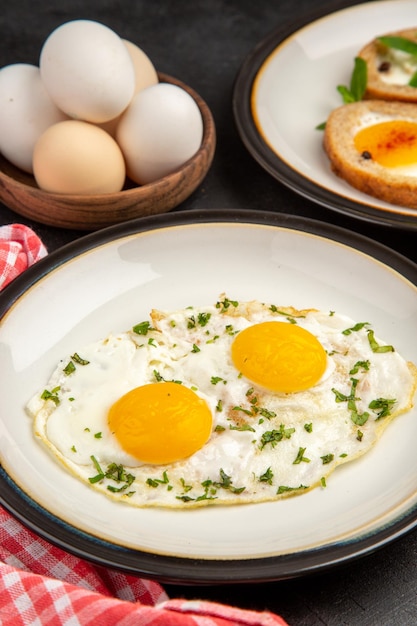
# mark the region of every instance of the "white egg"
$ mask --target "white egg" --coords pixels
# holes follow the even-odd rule
[[[38,67],[30,64],[17,63],[1,68],[0,73],[0,150],[4,157],[16,166],[29,173],[33,172],[32,160],[34,145],[41,134],[51,125],[67,118],[51,99],[41,79]]]
[[[352,461],[372,448],[392,419],[411,408],[417,381],[417,368],[404,360],[392,346],[378,339],[368,321],[356,323],[345,315],[249,302],[238,303],[222,296],[215,305],[184,309],[168,313],[153,310],[149,321],[141,322],[131,331],[91,345],[63,361],[45,387],[27,406],[34,419],[35,436],[77,477],[109,496],[135,506],[190,507],[212,504],[238,504],[261,502],[301,493],[325,484],[325,480],[338,465]],[[172,462],[144,461],[131,449],[146,442],[157,460],[159,452],[191,441],[208,414],[208,432],[188,456],[179,452]],[[283,387],[291,387],[293,391],[272,391],[269,372],[273,369]],[[140,395],[151,388],[153,395],[150,419]],[[182,407],[172,401],[177,389],[186,392]],[[306,388],[304,374],[312,371],[314,375]],[[171,431],[179,422],[178,438],[171,439]],[[260,381],[253,381],[251,373],[259,373]],[[151,424],[152,438],[148,438],[147,424]],[[238,364],[242,355],[243,370]]]
[[[134,181],[140,184],[150,183],[169,174],[184,163],[196,153],[201,145],[203,134],[203,122],[200,110],[194,99],[183,89],[176,85],[165,83],[160,83],[143,89],[136,94],[120,121],[116,133],[116,137],[125,157],[128,175]]]
[[[92,122],[102,123],[117,117],[129,104],[134,93],[135,83],[135,72],[131,57],[124,42],[113,30],[102,24],[89,20],[74,20],[63,24],[54,30],[45,41],[41,51],[39,64],[42,79],[51,97],[59,108],[71,117]]]

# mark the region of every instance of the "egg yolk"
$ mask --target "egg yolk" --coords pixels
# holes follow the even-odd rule
[[[235,365],[243,375],[253,382],[273,391],[287,393],[296,392],[308,389],[317,383],[325,371],[327,358],[325,350],[315,336],[303,328],[295,324],[271,321],[252,325],[238,333],[232,345],[232,359]]]
[[[371,159],[383,166],[391,168],[401,166],[413,165],[417,163],[417,123],[401,120],[382,122],[365,127],[356,134],[354,139],[355,147],[364,158]]]
[[[188,457],[201,448],[209,438],[212,426],[212,415],[207,403],[191,390],[179,383],[167,382],[149,384],[135,388],[124,395],[111,406],[108,415],[108,423],[111,430],[125,451],[144,463],[159,464],[171,463]]]

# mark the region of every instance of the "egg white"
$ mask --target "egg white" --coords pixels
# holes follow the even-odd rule
[[[368,333],[372,328],[367,322],[355,330],[355,322],[344,315],[313,310],[298,311],[290,307],[277,307],[257,302],[236,303],[223,296],[215,305],[183,309],[168,313],[152,310],[148,332],[144,334],[128,331],[80,349],[76,354],[90,363],[76,366],[71,374],[62,373],[71,357],[62,360],[45,387],[50,392],[55,390],[59,400],[42,399],[43,389],[28,403],[27,410],[33,418],[35,435],[59,461],[80,479],[110,497],[135,506],[189,507],[211,504],[235,504],[266,501],[301,493],[326,483],[326,478],[338,465],[353,460],[370,449],[393,418],[411,408],[417,380],[417,369],[395,351],[373,352]],[[212,434],[207,443],[187,459],[166,465],[145,465],[124,452],[107,426],[107,409],[129,389],[157,380],[162,382],[174,380],[191,388],[208,402],[213,418]],[[235,368],[230,355],[232,342],[237,333],[252,324],[271,320],[303,326],[319,339],[327,354],[327,368],[318,383],[306,391],[288,394],[271,392],[250,382]],[[386,416],[377,418],[381,408],[368,408],[377,399],[393,399]],[[370,414],[365,423],[355,423],[347,398],[353,397],[356,414]],[[121,479],[106,470],[115,464],[123,470]],[[376,338],[377,346],[387,345]]]

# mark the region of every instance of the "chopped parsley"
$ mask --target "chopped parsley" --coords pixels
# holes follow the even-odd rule
[[[364,327],[369,326],[369,322],[358,322],[352,327],[346,329],[342,331],[342,334],[347,336],[349,335],[353,332],[357,332],[364,328]]]
[[[369,371],[370,364],[369,360],[365,360],[367,361],[357,361],[349,373],[350,375],[354,375],[358,373],[361,368],[364,371]]]
[[[77,354],[79,353],[74,353],[71,357],[71,358],[73,361],[73,362],[83,366],[87,365],[91,362],[87,360],[82,358]]]
[[[248,431],[255,432],[255,429],[251,426],[248,424],[247,423],[237,426],[229,425],[230,430],[243,431]]]
[[[346,395],[338,391],[334,388],[332,388],[332,392],[335,394],[335,398],[336,402],[347,402],[348,409],[350,412],[352,422],[357,425],[361,426],[365,424],[369,417],[369,413],[367,412],[359,413],[356,406],[356,400],[358,399],[355,394],[356,390],[359,380],[351,377],[351,387],[350,394]]]
[[[331,463],[334,459],[334,454],[330,453],[320,457],[322,460],[323,464],[327,464]]]
[[[260,448],[263,449],[267,444],[271,444],[272,448],[276,446],[278,442],[282,441],[284,439],[289,439],[294,432],[295,432],[295,428],[286,428],[284,424],[281,424],[279,430],[274,429],[274,430],[264,432],[261,437]]]
[[[237,309],[239,303],[235,300],[231,300],[228,298],[226,298],[222,301],[218,301],[215,305],[217,309],[220,309],[220,312],[223,313],[225,312],[232,306]]]
[[[76,368],[74,363],[73,361],[69,361],[68,363],[63,369],[64,374],[68,376],[69,375],[75,372]]]
[[[107,489],[113,493],[118,493],[126,491],[132,485],[135,480],[135,476],[131,473],[127,473],[123,465],[114,463],[109,463],[105,471],[102,468],[94,455],[90,456],[97,473],[96,475],[88,479],[91,484],[99,483],[105,479],[113,481],[116,485],[111,484],[107,485]],[[123,494],[129,497],[133,495],[134,491],[130,491]]]
[[[151,330],[153,330],[149,321],[142,321],[144,322],[139,323],[132,328],[133,332],[139,335],[145,335]]]
[[[259,476],[259,481],[269,483],[267,484],[272,485],[273,473],[270,466],[263,474]]]
[[[303,489],[308,489],[308,487],[301,484],[297,487],[291,487],[283,485],[280,485],[277,490],[277,495],[283,494],[284,493],[298,490]]]
[[[391,410],[396,401],[395,399],[378,398],[370,402],[369,407],[373,411],[377,412],[377,420],[378,420],[391,414]]]
[[[293,460],[293,464],[299,464],[302,462],[310,463],[310,459],[304,456],[304,454],[306,450],[306,448],[300,447],[298,451],[297,455],[294,461]]]
[[[212,385],[216,385],[220,382],[223,382],[223,384],[227,384],[227,380],[223,379],[223,378],[216,376],[212,376],[211,379],[211,383]]]
[[[49,400],[53,401],[57,406],[60,402],[58,395],[58,393],[60,390],[60,386],[57,386],[50,391],[46,389],[42,392],[41,397],[41,399],[45,400]]]
[[[164,471],[162,475],[162,479],[154,478],[149,478],[146,480],[146,484],[151,487],[156,488],[160,485],[169,485],[169,479],[167,473],[167,471]]]
[[[218,489],[224,489],[229,491],[234,494],[238,495],[244,491],[247,487],[235,487],[231,477],[227,475],[223,469],[219,469],[220,481],[214,481],[210,479],[205,480],[200,484],[203,488],[203,493],[195,497],[190,496],[185,489],[183,494],[176,496],[176,498],[185,502],[209,500],[216,499],[216,496]]]
[[[373,330],[368,330],[367,332],[368,336],[368,340],[371,348],[374,353],[378,353],[393,352],[395,351],[393,346],[391,345],[379,345],[375,339]]]

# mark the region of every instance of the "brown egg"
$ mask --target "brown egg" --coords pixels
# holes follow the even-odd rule
[[[36,181],[40,188],[50,192],[68,194],[102,194],[120,191],[124,184],[126,174],[124,158],[118,144],[107,132],[96,126],[86,122],[74,120],[68,120],[56,124],[48,128],[36,142],[33,155],[33,170]]]

